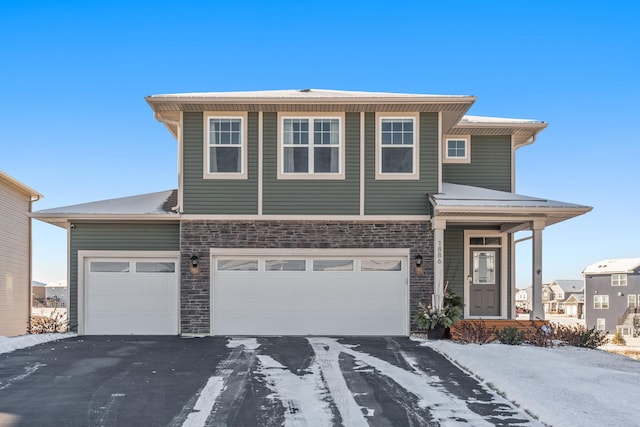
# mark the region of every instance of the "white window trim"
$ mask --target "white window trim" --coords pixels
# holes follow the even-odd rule
[[[611,286],[617,287],[620,286],[627,286],[628,279],[627,274],[623,274],[612,274],[611,277]],[[617,285],[614,281],[614,277],[616,277],[618,278]],[[622,284],[620,279],[623,278],[624,276],[624,284]]]
[[[606,319],[604,318],[597,318],[596,321],[596,330],[605,331],[606,329]],[[601,327],[600,325],[601,322]]]
[[[310,180],[345,180],[346,145],[345,118],[345,113],[315,113],[308,115],[297,113],[279,113],[277,124],[277,141],[278,146],[277,153],[277,179],[282,180],[295,180],[299,179]],[[338,146],[339,152],[339,164],[338,173],[317,173],[313,172],[301,173],[284,172],[284,119],[305,119],[310,121],[309,134],[309,162],[313,162],[313,143],[313,125],[312,121],[315,119],[337,119],[339,122],[339,142]]]
[[[376,163],[375,176],[375,180],[420,180],[419,172],[420,162],[419,164],[420,146],[420,131],[419,127],[420,117],[419,113],[376,113],[375,121],[376,119],[375,159]],[[414,125],[413,158],[413,173],[382,173],[382,146],[381,142],[382,128],[382,119],[408,119],[413,120]]]
[[[594,310],[605,310],[609,309],[610,305],[610,302],[609,295],[595,295],[594,298],[593,306]],[[596,299],[600,299],[600,307],[595,306],[597,305]],[[606,297],[606,307],[604,307],[604,297]]]
[[[466,164],[471,163],[471,135],[446,135],[443,141],[443,163],[451,163]],[[465,140],[465,157],[448,157],[448,142],[451,140]]]
[[[203,179],[248,179],[248,173],[247,169],[248,159],[248,112],[203,112],[203,130],[204,134],[203,143]],[[209,127],[211,118],[232,119],[241,118],[241,142],[240,146],[241,154],[241,171],[238,173],[228,173],[222,172],[214,173],[210,172],[210,157],[209,153],[210,143],[210,132]]]
[[[636,308],[638,307],[638,300],[637,295],[633,294],[629,295],[627,295],[627,308]],[[632,302],[633,302],[633,307],[629,304]]]

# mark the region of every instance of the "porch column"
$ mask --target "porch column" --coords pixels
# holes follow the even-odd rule
[[[434,233],[434,291],[433,304],[434,308],[442,308],[444,300],[444,231],[446,228],[446,219],[435,218],[431,220]]]
[[[530,313],[530,320],[540,319],[544,320],[544,312],[542,302],[542,232],[544,228],[544,221],[534,220],[532,224],[532,310]]]

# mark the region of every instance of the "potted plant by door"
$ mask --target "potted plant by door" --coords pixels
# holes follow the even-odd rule
[[[442,308],[438,309],[426,304],[420,303],[416,316],[416,322],[419,328],[426,329],[428,339],[440,339],[444,337],[449,327],[461,319],[463,314],[463,303],[462,298],[453,292],[447,291],[445,286],[445,293]]]

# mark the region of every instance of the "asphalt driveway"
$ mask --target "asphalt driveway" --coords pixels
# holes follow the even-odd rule
[[[451,363],[440,354],[407,338],[373,337],[326,338],[318,337],[201,338],[104,336],[70,338],[0,355],[0,425],[54,426],[269,426],[292,425],[308,426],[339,425],[353,426],[496,425],[538,425],[537,422]]]

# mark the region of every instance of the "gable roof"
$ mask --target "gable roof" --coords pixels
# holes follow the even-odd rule
[[[0,171],[0,183],[7,185],[26,195],[31,197],[32,201],[36,201],[45,196],[34,190],[2,171]]]
[[[435,215],[446,217],[451,216],[473,216],[498,215],[521,216],[529,220],[533,217],[543,220],[547,226],[591,211],[592,207],[575,204],[528,196],[507,192],[466,185],[443,182],[441,193],[431,195],[430,200],[433,206]]]
[[[558,286],[564,293],[583,292],[584,288],[584,280],[556,280],[551,283],[552,288],[554,284]]]
[[[631,273],[640,266],[640,258],[624,258],[620,259],[606,259],[590,265],[583,270],[583,274],[604,274],[627,273]]]
[[[179,215],[171,210],[177,203],[177,190],[164,191],[133,196],[99,201],[35,211],[30,215],[34,218],[65,228],[67,221],[84,219],[97,220],[129,219],[158,220],[179,220]]]

